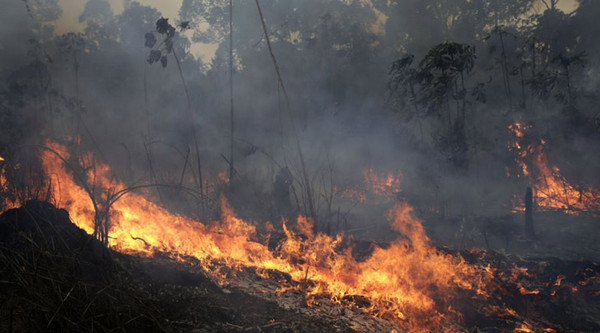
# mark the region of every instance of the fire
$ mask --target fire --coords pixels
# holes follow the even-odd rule
[[[365,168],[363,171],[364,186],[350,187],[339,189],[335,186],[335,192],[355,203],[366,204],[368,197],[373,198],[372,195],[383,198],[388,202],[397,200],[397,196],[400,192],[400,186],[403,175],[399,172],[395,174],[391,172],[376,173],[372,168]]]
[[[10,209],[19,207],[19,202],[17,198],[11,198],[6,195],[14,191],[13,190],[9,185],[10,185],[7,179],[7,166],[4,162],[0,167],[0,209]],[[0,156],[0,163],[6,160]]]
[[[508,126],[509,130],[514,134],[516,138],[509,146],[509,150],[513,151],[517,154],[518,158],[515,159],[515,161],[522,171],[523,175],[528,176],[529,172],[528,164],[526,162],[527,157],[534,153],[533,148],[530,144],[524,148],[521,141],[524,137],[525,131],[530,129],[533,127],[530,125],[526,125],[522,123],[517,122]],[[520,177],[520,174],[517,174],[517,177]],[[510,174],[508,170],[507,169],[507,174]]]
[[[341,191],[340,192],[342,197],[347,198],[353,202],[359,203],[363,204],[367,202],[366,191],[364,190],[357,189],[351,188],[347,188]]]
[[[386,173],[376,173],[372,168],[368,168],[363,170],[363,175],[367,190],[377,195],[385,197],[389,199],[393,199],[400,191],[400,185],[402,178],[402,174],[400,173],[396,174],[396,175],[390,172]]]
[[[537,142],[526,145],[522,142],[525,136],[525,131],[531,129],[532,125],[525,125],[521,123],[515,123],[509,126],[516,139],[509,145],[509,149],[513,151],[517,154],[516,163],[520,168],[523,175],[529,177],[533,183],[537,207],[541,210],[549,211],[552,210],[559,210],[572,215],[577,215],[581,212],[591,212],[594,214],[600,213],[600,190],[586,186],[576,186],[569,183],[565,177],[561,175],[559,168],[550,164],[545,153],[544,148],[546,144],[545,140],[541,139]],[[519,211],[524,211],[524,206],[519,199],[514,210]],[[532,166],[531,170],[528,166]]]
[[[229,184],[230,182],[229,176],[229,172],[224,170],[225,171],[220,171],[217,176],[221,183],[225,184]]]
[[[6,171],[4,168],[0,168],[0,193],[3,194],[8,193],[8,185],[6,177]],[[2,198],[4,199],[0,201],[0,207],[5,208],[14,208],[14,207],[8,198]]]
[[[486,287],[492,278],[491,269],[468,264],[460,257],[441,252],[432,245],[420,221],[412,213],[412,207],[405,202],[397,204],[386,214],[392,228],[404,235],[385,248],[376,246],[368,260],[358,261],[352,257],[351,248],[344,248],[342,235],[332,236],[313,232],[312,220],[299,216],[295,232],[283,223],[285,238],[274,251],[256,240],[256,229],[254,225],[237,217],[225,198],[221,198],[222,218],[207,225],[182,215],[171,213],[137,193],[128,193],[115,202],[110,211],[110,231],[109,246],[118,251],[151,256],[157,251],[169,254],[174,258],[183,261],[191,257],[218,280],[223,278],[215,267],[214,262],[222,263],[233,268],[254,268],[258,276],[265,278],[273,270],[289,274],[292,280],[305,285],[304,291],[310,304],[310,296],[325,295],[335,302],[350,297],[359,296],[369,301],[364,311],[376,316],[391,318],[410,331],[449,330],[448,320],[460,321],[455,311],[450,311],[453,297],[460,291],[472,292],[473,297],[487,297]],[[52,192],[57,204],[68,209],[75,224],[89,233],[94,233],[95,209],[88,193],[62,161],[49,151],[42,151],[41,156],[43,166],[47,174],[54,177]],[[95,160],[96,168],[88,170],[85,181],[94,186],[95,191],[113,192],[125,186],[111,177],[107,166]],[[384,183],[376,183],[375,188],[391,192],[398,184],[398,178],[386,177]],[[63,146],[48,141],[47,145],[67,159],[69,154]],[[375,175],[369,171],[365,175]]]
[[[535,332],[532,327],[528,324],[526,323],[522,323],[522,324],[514,329],[514,332],[517,333],[517,332],[522,333],[533,333]]]
[[[532,327],[532,325],[527,322],[524,322],[514,329],[514,333],[532,333],[540,331],[546,333],[551,333],[556,332],[554,329],[550,328],[542,328],[537,330]]]
[[[529,290],[523,286],[521,282],[518,282],[517,285],[519,288],[520,293],[523,295],[535,295],[540,294],[540,290]]]

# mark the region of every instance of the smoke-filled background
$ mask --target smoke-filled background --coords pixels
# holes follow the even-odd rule
[[[229,1],[2,0],[0,43],[0,155],[16,169],[35,169],[36,161],[22,156],[29,146],[45,144],[45,139],[70,143],[81,151],[92,151],[97,158],[111,166],[114,177],[128,184],[170,184],[194,189],[206,203],[198,204],[198,198],[167,187],[148,190],[148,195],[170,207],[204,219],[216,217],[211,204],[223,191],[239,213],[249,218],[274,221],[300,214],[314,217],[321,231],[359,230],[365,236],[385,222],[380,205],[363,206],[357,198],[369,175],[389,175],[401,183],[392,200],[407,200],[422,213],[462,221],[471,216],[498,216],[511,213],[515,196],[521,197],[532,180],[520,174],[511,145],[515,138],[508,126],[517,122],[530,125],[527,135],[532,141],[543,139],[548,158],[573,185],[599,187],[600,160],[600,82],[599,1],[590,0],[441,0],[348,0],[279,0],[259,2],[262,19],[255,1],[234,0],[230,16]],[[457,221],[451,233],[466,225]]]

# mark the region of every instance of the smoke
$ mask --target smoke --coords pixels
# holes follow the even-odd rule
[[[533,77],[526,40],[540,28],[521,21],[523,11],[530,12],[533,1],[502,1],[494,7],[486,1],[447,1],[434,12],[425,1],[384,2],[332,1],[270,1],[262,3],[266,26],[290,101],[289,110],[272,64],[254,1],[234,1],[234,142],[235,192],[230,194],[236,209],[246,216],[277,219],[277,209],[266,207],[273,202],[273,185],[279,173],[287,166],[293,175],[295,193],[290,193],[291,207],[303,206],[302,172],[295,140],[296,132],[321,220],[334,220],[324,198],[332,189],[364,187],[363,169],[403,174],[399,200],[407,200],[424,212],[433,211],[445,215],[502,215],[509,212],[512,195],[524,193],[524,181],[505,176],[515,157],[506,149],[511,137],[506,125],[518,121],[533,122],[536,133],[549,139],[549,157],[581,183],[594,183],[598,162],[598,133],[591,119],[599,114],[596,94],[598,61],[588,61],[584,67],[572,67],[571,88],[576,92],[578,115],[566,114],[564,73],[547,54],[545,66],[555,66],[558,75],[549,97],[542,100],[529,87]],[[118,178],[126,182],[193,183],[197,173],[194,156],[192,126],[186,100],[186,86],[198,131],[204,180],[212,181],[229,168],[230,134],[228,20],[227,1],[183,1],[178,18],[168,17],[173,26],[189,19],[192,31],[175,33],[174,48],[180,62],[183,81],[173,54],[167,54],[166,66],[146,63],[150,49],[144,47],[145,34],[155,31],[155,21],[167,14],[134,1],[126,1],[122,11],[113,12],[105,0],[89,0],[81,17],[81,44],[51,31],[61,9],[58,2],[9,1],[1,15],[6,27],[0,33],[3,111],[22,130],[1,137],[2,152],[23,142],[36,142],[46,135],[59,139],[79,134],[84,144],[111,165]],[[400,106],[388,86],[390,64],[404,54],[413,54],[415,68],[432,47],[448,40],[475,46],[477,59],[473,70],[465,75],[468,104],[464,124],[468,167],[453,166],[452,123],[459,113],[454,104],[458,90],[435,110],[424,109],[416,116],[411,103]],[[594,22],[578,13],[561,19],[565,27],[577,23],[579,38],[566,32],[554,35],[553,53],[586,50],[592,60],[598,43],[584,33]],[[335,203],[355,227],[385,222],[381,207],[354,206],[349,200],[337,197]],[[190,47],[218,45],[210,64],[190,54]],[[499,34],[493,34],[491,15],[501,16],[505,29]],[[480,83],[485,89],[486,102],[476,101],[470,92]],[[31,128],[18,119],[40,119],[38,128]],[[296,208],[293,213],[307,213]]]

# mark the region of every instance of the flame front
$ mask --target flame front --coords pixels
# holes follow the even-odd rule
[[[535,143],[525,144],[521,142],[525,135],[526,131],[533,127],[522,123],[514,123],[509,126],[509,130],[514,134],[515,140],[509,145],[509,149],[515,152],[517,156],[515,161],[521,170],[523,175],[531,178],[535,192],[537,207],[541,210],[559,210],[572,215],[577,215],[581,212],[589,212],[593,214],[600,214],[600,190],[586,186],[576,186],[569,183],[565,177],[561,175],[559,167],[549,164],[544,148],[547,142],[542,139]],[[519,200],[517,200],[515,211],[524,211],[524,204]],[[528,167],[530,164],[534,172]]]
[[[346,297],[361,296],[370,301],[365,311],[377,316],[391,318],[412,331],[440,330],[448,325],[448,320],[460,320],[450,305],[453,298],[460,290],[466,290],[476,297],[486,297],[485,288],[491,278],[490,269],[467,264],[462,258],[440,252],[432,245],[420,221],[413,216],[411,207],[406,203],[398,203],[386,214],[393,229],[405,235],[384,248],[376,246],[368,259],[361,261],[354,259],[349,248],[343,248],[343,235],[332,236],[313,232],[311,219],[299,217],[294,232],[284,223],[285,238],[274,251],[257,241],[255,226],[237,217],[225,199],[221,199],[222,217],[220,221],[204,224],[184,216],[171,213],[137,193],[129,193],[114,203],[110,216],[110,247],[121,252],[151,255],[157,251],[171,254],[175,259],[194,258],[210,273],[218,275],[211,264],[217,261],[234,268],[253,267],[260,276],[267,277],[269,269],[289,274],[295,282],[312,281],[305,289],[306,295],[325,295],[338,303]],[[57,204],[68,209],[74,222],[89,233],[94,231],[94,207],[86,191],[78,185],[62,161],[48,151],[43,151],[41,156],[46,173],[56,178],[52,191]],[[109,167],[96,162],[97,170],[95,174],[89,173],[87,181],[95,183],[98,191],[111,191],[124,185],[108,177]],[[46,144],[64,157],[68,155],[65,147],[49,142]]]

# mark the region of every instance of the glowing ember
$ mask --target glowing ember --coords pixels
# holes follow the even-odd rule
[[[517,284],[519,288],[520,293],[523,295],[536,295],[540,293],[540,291],[538,290],[529,290],[523,286],[521,282],[518,282]]]
[[[236,217],[225,198],[221,199],[222,221],[204,224],[181,215],[173,214],[135,193],[129,193],[114,203],[110,215],[110,246],[118,251],[151,255],[156,251],[169,253],[174,259],[194,258],[217,279],[222,278],[211,263],[218,261],[234,268],[253,267],[259,276],[266,278],[272,270],[286,273],[296,282],[311,281],[304,290],[309,300],[312,295],[325,295],[338,304],[345,297],[359,296],[369,301],[364,310],[373,315],[394,320],[410,331],[451,330],[452,322],[460,322],[460,315],[452,309],[452,301],[459,291],[470,291],[473,298],[487,298],[486,288],[493,274],[489,268],[469,265],[460,257],[440,252],[431,243],[420,221],[413,216],[411,207],[406,203],[397,204],[386,214],[393,228],[404,236],[391,243],[387,248],[375,247],[371,257],[359,262],[351,256],[351,248],[342,248],[343,235],[331,236],[313,232],[311,219],[298,217],[296,231],[291,230],[284,222],[285,238],[273,253],[265,244],[254,241],[256,232],[254,225]],[[43,151],[41,156],[46,173],[60,179],[60,186],[52,186],[53,195],[58,205],[68,208],[74,223],[92,234],[95,210],[86,191],[77,182],[61,161],[49,151]],[[93,184],[98,191],[112,192],[124,186],[109,177],[108,167],[96,161],[96,172],[88,171],[86,181]],[[386,177],[384,182],[372,186],[381,191],[396,191],[400,180],[396,177]],[[67,158],[68,154],[64,147],[48,142],[48,146]],[[369,171],[365,175],[375,175]]]
[[[514,332],[525,333],[533,333],[535,332],[531,326],[526,323],[522,323],[518,328],[517,326],[514,330]]]
[[[529,177],[532,181],[535,192],[536,204],[540,210],[558,210],[563,211],[568,214],[577,215],[581,212],[590,212],[593,214],[600,212],[600,190],[586,186],[575,186],[570,183],[562,176],[558,167],[550,165],[545,154],[544,147],[546,143],[543,139],[536,143],[524,145],[522,141],[525,131],[533,126],[516,123],[508,126],[516,138],[509,146],[509,149],[517,154],[516,163],[520,168],[523,175]],[[517,198],[514,211],[524,211],[524,204]],[[521,175],[517,173],[517,178]]]
[[[534,329],[532,325],[526,322],[521,324],[517,327],[514,330],[515,333],[530,333],[539,332],[550,333],[557,332],[553,329],[549,328],[542,328]]]

